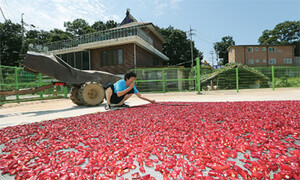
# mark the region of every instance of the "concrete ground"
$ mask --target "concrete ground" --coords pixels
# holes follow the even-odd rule
[[[5,104],[0,108],[0,128],[27,123],[37,122],[45,120],[50,120],[60,118],[76,116],[92,113],[105,111],[104,107],[104,103],[96,107],[83,107],[75,105],[68,99],[53,99],[51,100],[47,100],[28,102]],[[203,91],[201,95],[197,95],[197,92],[155,93],[145,93],[144,96],[150,99],[154,99],[158,102],[165,101],[199,102],[246,101],[263,101],[286,100],[300,100],[300,88],[278,88],[273,91],[272,89],[254,89],[240,90],[237,94],[236,90]],[[128,105],[132,106],[144,104],[149,102],[140,99],[134,95],[128,101]]]

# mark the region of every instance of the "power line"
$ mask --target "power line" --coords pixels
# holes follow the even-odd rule
[[[210,41],[200,37],[197,35],[195,35],[195,37],[202,41],[204,41],[210,44],[212,44],[214,43]]]
[[[0,6],[0,10],[3,17],[6,22],[7,20],[3,12],[1,7]]]
[[[13,14],[12,11],[10,9],[6,0],[2,0],[5,2],[6,6],[6,12],[10,15],[8,16],[13,17],[13,20],[16,21],[17,19],[15,15],[14,16],[14,12]],[[10,17],[9,19],[11,19]]]

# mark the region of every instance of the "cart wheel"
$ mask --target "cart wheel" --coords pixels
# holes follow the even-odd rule
[[[103,86],[99,84],[94,82],[88,82],[84,84],[83,84],[79,90],[79,94],[78,96],[82,103],[86,106],[96,106],[102,103],[103,101],[105,92]]]
[[[78,98],[78,95],[79,87],[73,86],[70,91],[70,98],[74,104],[79,105],[77,106],[82,106],[83,105],[82,101]]]

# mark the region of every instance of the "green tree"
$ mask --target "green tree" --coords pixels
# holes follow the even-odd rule
[[[112,20],[108,20],[110,21],[107,21],[105,25],[106,25],[106,29],[110,29],[118,26],[118,23]]]
[[[267,30],[263,31],[261,36],[259,37],[258,42],[262,45],[294,45],[296,46],[295,50],[295,54],[296,56],[300,56],[300,21],[285,21],[285,22],[277,24],[273,30]]]
[[[214,49],[218,55],[220,59],[221,57],[222,59],[219,63],[220,65],[224,65],[228,63],[228,50],[227,50],[229,46],[235,45],[235,40],[234,42],[233,37],[229,36],[225,36],[225,38],[224,36],[220,42],[218,42],[214,43]]]
[[[167,42],[163,44],[163,53],[171,59],[167,62],[169,65],[183,65],[187,67],[191,67],[191,48],[190,41],[187,37],[186,32],[183,31],[178,29],[174,29],[174,27],[170,26],[167,28],[159,28],[160,31],[162,35],[166,41]],[[193,58],[200,57],[200,59],[203,59],[203,54],[195,47],[194,42],[192,42],[193,46]],[[196,64],[194,61],[194,65]]]
[[[64,27],[66,27],[66,32],[70,33],[74,36],[77,36],[93,32],[95,32],[95,30],[91,27],[90,26],[85,20],[81,19],[76,19],[72,22],[68,21],[69,22],[64,22]]]
[[[101,31],[113,28],[118,26],[118,23],[112,20],[110,20],[105,23],[104,22],[99,20],[100,21],[96,21],[91,27],[92,28],[96,31]]]
[[[50,30],[50,34],[49,41],[52,42],[58,41],[62,40],[71,39],[74,37],[72,34],[59,29],[58,29],[54,28],[56,29]]]
[[[22,43],[21,26],[18,24],[14,24],[9,20],[2,23],[0,21],[0,51],[1,65],[13,66],[17,66],[19,64],[19,60],[20,60],[19,54],[22,48]]]
[[[106,30],[106,24],[102,21],[98,20],[100,21],[96,21],[91,27],[96,31],[101,31]]]

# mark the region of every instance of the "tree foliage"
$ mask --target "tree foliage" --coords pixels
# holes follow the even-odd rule
[[[224,65],[228,63],[228,50],[227,50],[229,46],[235,45],[235,40],[234,42],[233,37],[229,36],[225,36],[225,38],[224,36],[220,42],[218,42],[214,43],[214,49],[218,55],[220,59],[221,57],[222,59],[219,63],[220,65]]]
[[[183,31],[178,29],[174,29],[174,27],[170,26],[167,28],[159,28],[160,31],[166,42],[163,46],[163,53],[171,59],[167,62],[169,65],[183,65],[187,67],[191,67],[191,48],[190,41],[187,37],[186,32]],[[200,57],[200,59],[203,59],[203,55],[195,46],[193,41],[193,58]],[[195,66],[195,61],[194,64]]]
[[[296,45],[295,51],[295,55],[298,56],[300,55],[300,48],[299,50],[300,44],[300,21],[285,21],[285,22],[277,24],[273,30],[264,30],[258,40],[258,42],[262,45]]]
[[[1,64],[3,65],[14,66],[18,65],[19,55],[20,51],[21,53],[22,43],[21,27],[19,24],[15,24],[10,21],[5,21],[4,23],[0,23],[0,54]]]
[[[69,22],[64,22],[64,27],[66,28],[66,32],[70,33],[74,36],[77,36],[93,32],[95,32],[95,30],[91,27],[90,26],[85,20],[81,19],[77,18],[79,19],[75,19],[73,22],[67,21]]]

